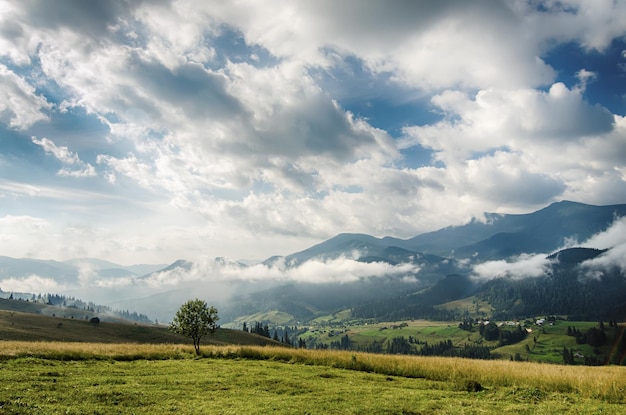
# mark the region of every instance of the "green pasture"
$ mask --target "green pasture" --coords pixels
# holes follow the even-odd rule
[[[547,414],[566,413],[589,414],[622,414],[626,402],[623,394],[626,386],[621,368],[588,368],[589,374],[581,379],[568,368],[555,372],[556,365],[545,365],[545,376],[536,375],[543,367],[526,363],[470,361],[461,359],[399,357],[272,348],[213,348],[199,359],[189,350],[165,348],[158,354],[146,353],[146,358],[141,358],[142,346],[123,345],[118,349],[97,345],[76,355],[79,345],[38,345],[18,344],[10,355],[0,353],[0,414],[151,414],[156,413],[195,414],[475,414]]]
[[[441,322],[421,320],[413,321],[391,322],[368,324],[352,324],[346,323],[346,329],[320,329],[313,333],[306,333],[302,338],[315,337],[317,344],[328,344],[347,334],[353,343],[358,346],[365,346],[374,342],[386,342],[395,337],[412,337],[422,342],[433,344],[450,339],[456,345],[461,346],[467,343],[483,343],[477,329],[472,333],[459,329],[457,322]]]
[[[563,347],[570,349],[579,356],[597,356],[601,361],[611,355],[611,344],[615,332],[605,321],[605,331],[607,335],[607,345],[595,348],[585,344],[577,344],[575,337],[567,335],[567,327],[574,327],[583,333],[593,327],[598,327],[598,322],[583,322],[559,320],[553,323],[547,322],[543,325],[527,322],[531,331],[526,339],[512,345],[498,347],[498,340],[487,341],[482,338],[477,324],[471,333],[458,327],[459,322],[442,322],[421,320],[389,322],[367,324],[346,322],[343,328],[320,327],[301,335],[303,339],[315,338],[317,344],[329,344],[334,341],[339,341],[342,336],[348,335],[354,348],[364,347],[375,342],[385,345],[395,337],[413,338],[421,343],[436,344],[450,339],[455,346],[460,347],[466,345],[481,345],[490,347],[494,356],[504,359],[510,359],[517,355],[525,360],[559,364],[563,362]],[[500,330],[517,330],[516,326],[503,325]],[[584,358],[577,358],[577,363],[583,363]]]

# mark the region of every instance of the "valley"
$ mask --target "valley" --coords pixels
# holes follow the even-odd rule
[[[626,321],[626,266],[623,262],[626,205],[594,206],[565,200],[527,214],[487,214],[466,224],[445,228],[406,239],[344,233],[299,252],[255,262],[241,262],[225,258],[176,261],[169,265],[120,266],[103,260],[85,259],[61,262],[0,257],[0,309],[85,320],[97,317],[110,323],[131,319],[145,328],[159,322],[169,322],[177,308],[191,296],[200,297],[219,309],[221,328],[238,331],[258,325],[264,337],[311,349],[328,348],[384,353],[395,353],[505,359],[574,364],[624,364],[623,356],[610,350],[623,350],[622,322]],[[38,293],[2,290],[4,285],[39,281],[65,288],[62,293]],[[566,330],[571,324],[583,333],[578,336],[568,336]],[[592,326],[599,330],[602,323],[602,342],[595,331],[587,335]],[[537,326],[538,319],[551,320],[549,324]],[[86,302],[77,298],[80,292],[89,296]],[[103,300],[106,306],[97,305],[94,298]]]

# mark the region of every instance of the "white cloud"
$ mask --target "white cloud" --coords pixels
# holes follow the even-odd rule
[[[92,165],[88,164],[84,168],[77,170],[71,170],[67,168],[63,168],[56,173],[61,176],[74,177],[93,177],[97,175],[95,169]]]
[[[345,257],[327,260],[313,259],[294,267],[290,266],[283,261],[279,261],[271,265],[261,263],[245,267],[235,263],[210,260],[202,260],[195,262],[191,268],[179,267],[171,270],[154,273],[145,279],[131,281],[134,285],[138,284],[153,289],[165,289],[179,286],[186,283],[193,282],[207,284],[215,282],[234,283],[271,281],[275,282],[326,283],[342,283],[353,282],[364,279],[395,276],[418,275],[420,268],[413,264],[403,264],[393,265],[382,262],[360,262],[354,259]],[[116,284],[123,283],[124,279],[116,280]]]
[[[347,1],[339,2],[321,1],[313,3],[302,1],[286,5],[282,3],[248,2],[245,8],[224,4],[207,6],[204,11],[242,29],[248,43],[260,44],[276,56],[323,66],[332,65],[335,54],[345,56],[354,55],[360,57],[371,71],[378,73],[388,72],[399,82],[415,87],[428,89],[458,86],[478,87],[495,84],[500,85],[542,84],[553,77],[552,71],[536,57],[536,45],[520,42],[524,21],[522,12],[509,7],[507,3],[443,1],[439,2],[407,2],[389,7],[383,2],[369,2]]]
[[[597,275],[598,271],[605,270],[610,270],[617,267],[621,272],[626,272],[626,217],[617,218],[608,229],[593,236],[581,245],[585,247],[600,249],[608,249],[608,251],[592,259],[583,262],[582,267],[587,270],[588,275]]]
[[[54,142],[46,138],[38,139],[36,137],[32,137],[32,142],[42,147],[46,153],[54,155],[57,159],[66,164],[79,164],[80,160],[77,154],[72,152],[68,150],[68,147],[64,146],[56,146]]]
[[[19,76],[4,65],[0,63],[0,122],[8,124],[11,128],[20,129],[25,129],[31,126],[36,122],[48,119],[47,111],[51,109],[52,105],[43,97],[37,94],[35,88],[27,82],[24,78]]]
[[[76,153],[72,152],[65,146],[58,146],[51,140],[47,138],[38,139],[35,137],[31,137],[32,142],[42,147],[47,154],[51,154],[64,164],[74,165],[78,167],[78,170],[75,169],[63,168],[56,173],[60,176],[73,177],[93,177],[97,175],[95,168],[91,165],[82,161]]]
[[[550,270],[551,260],[547,259],[545,254],[523,254],[518,257],[508,260],[488,261],[473,266],[473,277],[482,280],[488,280],[501,277],[505,277],[515,279],[521,279],[531,277],[538,277],[546,275]]]
[[[616,160],[615,153],[622,154],[623,121],[604,108],[585,103],[580,87],[569,89],[559,82],[545,92],[530,89],[510,90],[481,90],[473,97],[458,91],[446,91],[432,98],[432,103],[446,115],[443,120],[431,125],[405,127],[406,137],[399,143],[403,149],[418,145],[436,150],[435,158],[444,164],[445,168],[437,169],[427,168],[421,169],[428,178],[446,188],[446,192],[481,201],[488,201],[508,211],[522,205],[539,206],[563,198],[603,203],[611,193],[597,183],[605,183],[614,189],[621,187],[621,174],[613,168],[623,163]]]
[[[493,89],[481,90],[473,97],[457,91],[446,91],[432,98],[432,103],[447,116],[435,125],[406,127],[405,132],[407,136],[400,146],[407,147],[418,144],[440,152],[442,161],[447,162],[471,157],[475,152],[484,152],[503,147],[522,152],[530,145],[539,146],[549,145],[553,142],[566,142],[576,144],[575,140],[588,136],[596,136],[610,133],[614,127],[615,117],[605,108],[588,104],[583,99],[580,89],[568,89],[563,83],[554,83],[547,92],[530,89],[504,90]]]
[[[529,14],[527,18],[530,31],[539,40],[557,40],[563,42],[571,41],[578,42],[587,49],[601,51],[607,48],[613,39],[624,35],[626,31],[626,3],[607,0],[602,0],[591,2],[583,0],[574,0],[556,1],[550,0],[540,2],[542,8],[548,12],[534,12]],[[531,1],[527,5],[523,2],[517,2],[524,7],[532,7],[537,4]]]
[[[30,276],[21,278],[11,277],[0,280],[0,288],[6,292],[39,293],[47,293],[58,292],[65,288],[53,279],[39,276],[37,275],[32,275]]]
[[[626,217],[617,218],[610,227],[606,231],[598,233],[583,243],[583,246],[599,249],[607,249],[615,247],[622,244],[626,244]]]

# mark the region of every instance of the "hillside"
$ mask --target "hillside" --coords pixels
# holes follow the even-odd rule
[[[157,344],[164,343],[185,344],[191,342],[188,338],[172,333],[164,326],[148,325],[113,322],[102,322],[98,324],[93,324],[86,320],[48,316],[14,311],[0,310],[0,340],[77,342],[100,343],[134,343]],[[214,335],[203,338],[203,344],[226,344],[259,345],[276,344],[272,340],[256,335],[228,329],[218,329]]]

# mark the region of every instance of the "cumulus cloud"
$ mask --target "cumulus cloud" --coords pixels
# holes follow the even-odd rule
[[[542,1],[537,11],[531,9],[538,4],[534,2],[517,2],[516,5],[529,11],[527,17],[528,23],[537,39],[550,39],[579,42],[584,47],[590,50],[601,51],[607,48],[615,37],[622,36],[624,32],[624,19],[626,15],[626,5],[620,2],[614,2],[604,1],[591,3],[584,0],[568,0],[564,1]]]
[[[605,183],[609,186],[621,186],[621,173],[613,169],[619,164],[608,150],[601,156],[587,158],[588,151],[597,152],[611,148],[621,153],[623,132],[622,121],[603,107],[591,105],[584,100],[580,87],[568,88],[563,84],[555,83],[546,91],[526,89],[512,90],[482,90],[472,96],[458,91],[446,91],[432,98],[432,103],[443,112],[444,118],[435,124],[405,127],[405,136],[400,142],[401,149],[416,146],[428,147],[435,151],[434,157],[446,167],[441,169],[422,169],[432,180],[440,182],[448,190],[472,199],[486,200],[503,207],[523,204],[540,205],[566,196],[579,201],[583,192],[579,190],[589,180],[584,192],[587,198],[604,202],[609,193],[600,188],[593,188],[594,184]],[[597,168],[591,168],[588,161],[592,159]]]
[[[500,147],[506,147],[523,152],[523,146],[532,145],[541,146],[545,140],[565,140],[570,143],[578,138],[608,133],[613,130],[614,116],[606,109],[599,106],[593,106],[584,101],[580,89],[568,89],[563,83],[554,83],[547,92],[527,89],[511,90],[499,90],[495,89],[481,90],[472,97],[458,91],[446,91],[432,98],[432,103],[445,114],[445,118],[436,124],[422,127],[415,126],[405,128],[406,137],[402,143],[403,147],[419,144],[440,152],[447,157],[441,161],[447,162],[456,155],[460,157],[470,157],[476,152],[484,152]]]
[[[391,7],[381,2],[364,3],[356,1],[336,2],[323,1],[314,3],[294,2],[277,10],[264,4],[251,2],[244,11],[227,5],[210,6],[210,13],[240,28],[249,42],[261,44],[276,56],[288,59],[295,59],[319,66],[332,65],[334,55],[354,55],[360,57],[373,73],[391,73],[392,78],[401,84],[427,89],[456,86],[477,87],[495,83],[500,85],[541,84],[553,77],[551,69],[536,58],[534,45],[520,44],[516,33],[521,34],[523,13],[505,3],[444,1],[432,3],[402,2]]]
[[[45,152],[53,155],[59,160],[64,163],[69,164],[78,164],[80,161],[77,154],[72,152],[67,149],[69,148],[65,146],[57,147],[54,142],[46,138],[38,139],[36,137],[32,137],[32,141],[43,148]]]
[[[150,258],[197,256],[207,250],[232,256],[269,255],[346,231],[410,237],[418,233],[464,222],[484,211],[522,212],[565,197],[592,203],[617,200],[626,190],[624,167],[624,119],[586,100],[587,90],[603,79],[600,71],[576,67],[574,86],[554,81],[558,73],[543,60],[553,47],[572,41],[600,53],[626,32],[623,4],[612,2],[590,5],[582,1],[503,2],[475,1],[399,2],[392,7],[382,1],[206,2],[188,0],[84,2],[64,1],[57,5],[41,0],[0,2],[0,122],[19,132],[45,124],[57,134],[29,130],[26,136],[48,137],[30,140],[63,164],[55,170],[57,182],[86,182],[67,178],[90,178],[96,192],[127,198],[120,206],[108,199],[97,215],[89,197],[82,207],[75,201],[40,214],[54,224],[56,238],[83,237],[76,229],[91,229],[92,243],[80,249],[82,240],[64,240],[69,252],[112,255],[125,260],[155,248]],[[363,96],[375,103],[387,100],[430,102],[433,119],[418,123],[411,113],[403,122],[403,138],[350,107]],[[357,90],[342,95],[323,80],[341,73],[336,68],[354,69],[363,80]],[[48,202],[48,172],[41,166],[32,197],[14,197],[14,211],[33,207],[23,200]],[[77,121],[71,137],[65,136],[75,118],[87,118],[101,129],[97,132]],[[424,148],[433,154],[416,165],[409,155]],[[126,220],[111,226],[114,215],[123,216]],[[141,220],[131,220],[128,212],[135,212]],[[136,199],[143,199],[142,209],[134,205]],[[400,98],[388,91],[402,91]]]

